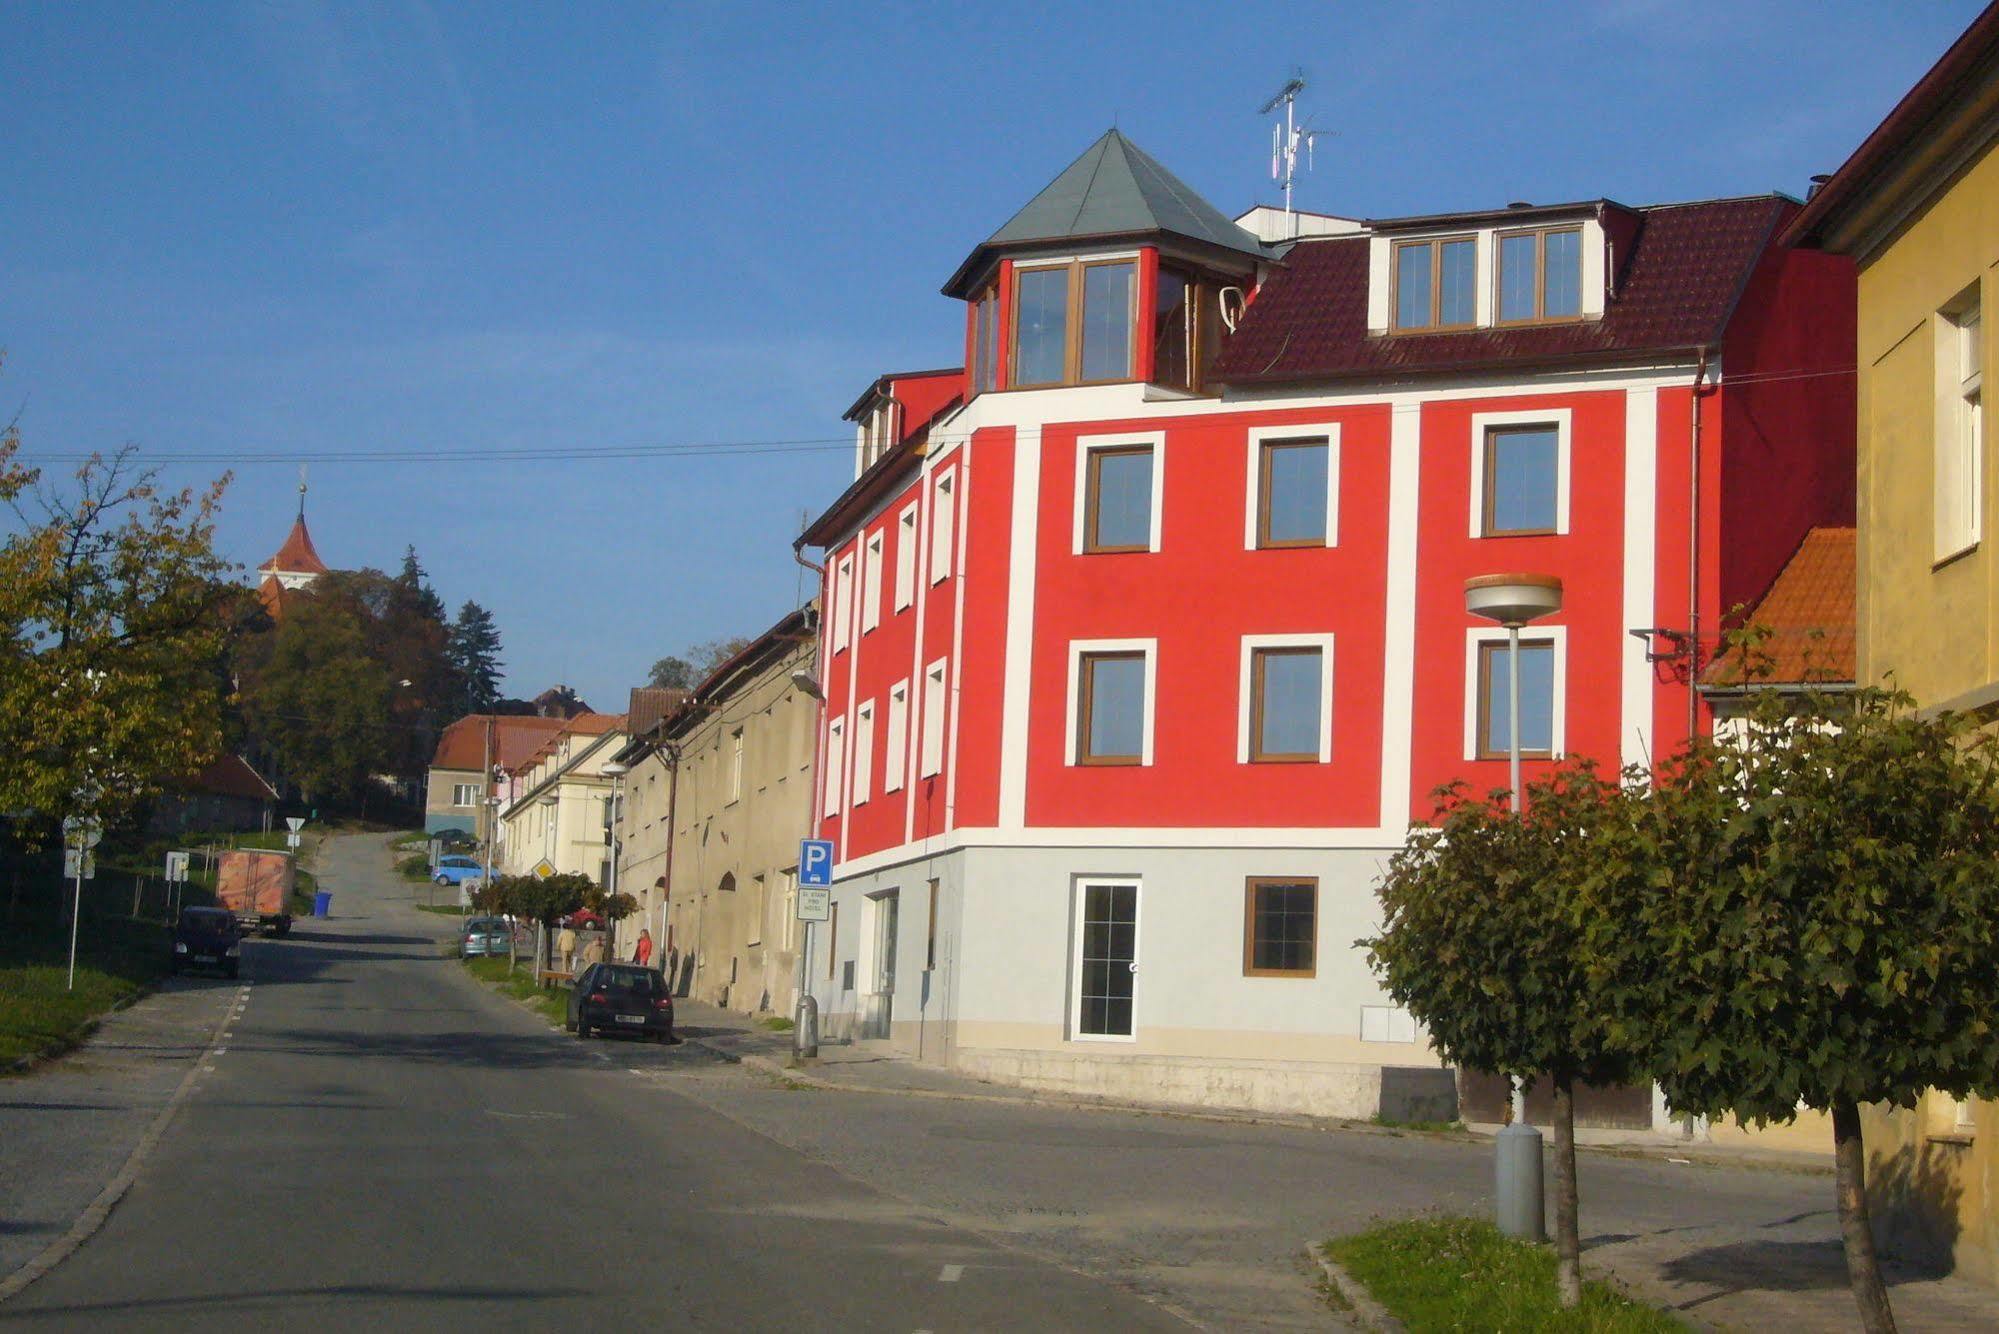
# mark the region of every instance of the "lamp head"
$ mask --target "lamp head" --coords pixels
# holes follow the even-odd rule
[[[1518,626],[1560,611],[1563,604],[1563,584],[1556,576],[1526,573],[1509,573],[1470,578],[1465,583],[1465,602],[1468,613],[1508,626]]]

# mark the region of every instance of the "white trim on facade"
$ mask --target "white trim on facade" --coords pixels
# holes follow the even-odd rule
[[[1572,410],[1566,407],[1483,412],[1473,414],[1471,420],[1471,471],[1469,536],[1477,540],[1489,536],[1484,527],[1484,513],[1486,434],[1490,428],[1512,426],[1553,426],[1557,431],[1556,534],[1567,535],[1570,529],[1570,501]]]
[[[853,742],[853,773],[850,804],[855,807],[865,804],[870,798],[873,779],[873,765],[875,700],[869,699],[857,706]]]
[[[1535,624],[1522,627],[1520,637],[1523,645],[1545,642],[1552,644],[1553,655],[1552,674],[1551,753],[1548,758],[1559,759],[1565,754],[1567,626]],[[1509,636],[1505,627],[1469,627],[1466,632],[1463,759],[1470,762],[1477,759],[1479,651],[1482,645],[1490,643],[1506,644]]]
[[[862,544],[861,557],[861,579],[860,633],[865,634],[878,628],[881,622],[882,570],[886,542],[885,531],[878,529],[868,534]]]
[[[890,685],[887,693],[888,709],[886,725],[883,792],[888,793],[903,790],[908,762],[909,718],[909,679],[905,678]]]
[[[1076,442],[1075,472],[1076,476],[1073,498],[1072,554],[1085,555],[1086,508],[1089,455],[1095,451],[1128,446],[1149,446],[1152,452],[1151,487],[1151,510],[1149,524],[1149,550],[1155,554],[1161,550],[1165,464],[1165,432],[1160,430],[1123,433],[1078,435]]]
[[[1325,547],[1330,548],[1338,546],[1338,529],[1340,470],[1340,423],[1333,422],[1278,426],[1251,427],[1247,433],[1244,538],[1244,550],[1259,550],[1259,522],[1262,500],[1261,456],[1265,443],[1308,441],[1323,436],[1327,451],[1327,494],[1325,500]]]
[[[947,686],[944,829],[955,826],[958,771],[958,749],[965,606],[970,580],[966,557],[971,526],[967,521],[956,525],[956,566],[960,573],[956,586],[952,590],[953,615],[949,662],[961,665],[949,674]],[[961,446],[962,458],[957,485],[959,508],[964,515],[971,514],[970,501],[973,485],[972,442],[967,441]]]
[[[1255,650],[1265,648],[1318,648],[1321,652],[1318,763],[1328,763],[1331,759],[1335,665],[1333,633],[1295,633],[1244,635],[1241,640],[1239,672],[1237,759],[1240,764],[1251,764],[1252,668]]]
[[[922,679],[922,738],[919,777],[930,777],[940,772],[943,766],[947,699],[950,681],[949,659],[938,658],[926,666]]]
[[[1014,431],[1011,531],[1008,571],[1007,614],[1002,702],[998,824],[1003,828],[1018,829],[1024,827],[1035,596],[1038,570],[1038,533],[1041,448],[1038,429],[1030,441],[1023,430]]]
[[[914,600],[916,584],[919,502],[912,502],[899,511],[896,524],[897,544],[896,567],[894,590],[894,610],[899,612],[909,607]]]
[[[828,781],[823,794],[822,818],[836,818],[843,810],[840,777],[844,772],[846,751],[845,742],[845,718],[834,718],[828,722],[826,730],[826,746]]]
[[[1416,571],[1418,542],[1421,432],[1420,409],[1391,413],[1383,675],[1382,698],[1382,748],[1380,770],[1380,819],[1383,830],[1406,830],[1411,808],[1417,586]]]
[[[1144,698],[1140,766],[1152,765],[1154,758],[1158,640],[1154,638],[1070,640],[1068,647],[1065,763],[1072,767],[1079,765],[1078,742],[1080,659],[1085,653],[1141,652],[1144,656]]]
[[[1649,388],[1629,391],[1625,396],[1623,579],[1622,615],[1626,630],[1656,626],[1655,614],[1658,391]],[[1654,724],[1655,682],[1646,641],[1627,634],[1622,641],[1620,764],[1649,764],[1655,757],[1648,752]]]
[[[958,510],[958,469],[954,467],[940,468],[930,475],[929,488],[932,495],[928,582],[932,587],[950,577],[954,567],[952,558],[955,547],[956,518]]]

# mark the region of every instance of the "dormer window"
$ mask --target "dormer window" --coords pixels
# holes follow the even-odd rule
[[[1582,237],[1580,227],[1565,227],[1506,232],[1498,234],[1497,322],[1507,324],[1578,319],[1581,314],[1582,263]]]
[[[1014,386],[1023,388],[1110,382],[1131,378],[1132,327],[1135,318],[1136,264],[1129,259],[1080,260],[1054,265],[1020,266],[1015,269],[1014,336],[1011,379]]]
[[[1470,327],[1477,322],[1477,239],[1467,236],[1396,242],[1394,246],[1394,296],[1395,328],[1400,331],[1430,331]]]

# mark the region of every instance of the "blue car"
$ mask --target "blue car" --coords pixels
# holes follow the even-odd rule
[[[438,859],[433,876],[436,883],[442,886],[456,886],[469,879],[478,880],[483,874],[483,864],[475,858],[464,856],[443,856]]]

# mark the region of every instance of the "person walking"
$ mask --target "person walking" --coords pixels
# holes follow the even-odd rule
[[[574,972],[574,957],[577,945],[577,935],[573,927],[565,921],[563,926],[557,937],[557,946],[563,970],[567,972]]]

